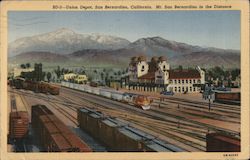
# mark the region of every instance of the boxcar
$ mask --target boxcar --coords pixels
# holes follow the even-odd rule
[[[182,149],[173,145],[165,143],[159,140],[156,140],[156,137],[150,135],[144,132],[129,126],[128,123],[115,118],[107,117],[103,116],[103,114],[94,111],[86,108],[82,108],[77,111],[79,127],[89,133],[98,140],[104,144],[108,147],[109,151],[156,151],[156,152],[160,151],[164,151],[169,152],[167,151],[178,152],[183,151]]]
[[[235,138],[231,136],[220,133],[208,133],[206,136],[206,151],[209,152],[240,152],[240,140]]]
[[[94,94],[99,95],[100,93],[100,88],[95,87],[91,87],[91,92]]]
[[[123,99],[123,92],[117,91],[111,91],[111,98],[118,101],[122,101]]]
[[[41,145],[42,147],[43,145],[43,151],[50,152],[88,152],[92,151],[86,143],[84,142],[74,133],[60,120],[45,106],[43,105],[34,105],[36,106],[32,106],[32,126],[36,132],[35,132]]]
[[[101,88],[100,91],[100,95],[108,98],[111,98],[111,94],[110,90],[103,88]]]
[[[49,84],[44,82],[39,82],[38,85],[38,92],[41,93],[48,93],[49,91]]]
[[[60,88],[59,87],[54,85],[48,84],[48,92],[53,95],[59,95],[60,91]]]
[[[240,93],[241,92],[217,92],[219,91],[215,92],[214,101],[216,102],[228,104],[235,104],[240,105],[241,98]]]
[[[10,99],[11,103],[11,111],[9,115],[9,137],[12,141],[13,139],[17,140],[20,140],[27,137],[28,136],[29,128],[29,118],[28,113],[24,104],[17,102],[21,100],[19,99],[15,99],[17,98],[13,95],[12,94]]]
[[[11,139],[15,139],[17,140],[25,138],[28,136],[29,126],[29,117],[27,111],[19,111],[15,112],[11,112],[9,115],[9,138]]]
[[[25,79],[18,77],[17,78],[12,80],[12,82],[13,86],[17,89],[22,89],[23,87],[23,83],[25,80]]]

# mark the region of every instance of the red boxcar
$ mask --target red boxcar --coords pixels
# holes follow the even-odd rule
[[[11,112],[9,116],[10,116],[9,123],[9,138],[14,139],[20,139],[24,138],[28,135],[29,127],[29,120],[28,113],[25,111],[19,111],[15,112]]]
[[[51,152],[90,152],[92,151],[90,147],[84,142],[74,133],[60,120],[45,106],[43,105],[34,105],[36,106],[32,106],[32,126],[36,132],[36,136],[37,135],[40,142],[44,149],[44,151]]]
[[[207,152],[240,152],[240,140],[234,137],[226,135],[219,133],[208,133],[206,136],[207,147],[206,145]]]
[[[215,92],[215,99],[214,101],[216,102],[228,104],[233,104],[240,105],[241,97],[241,96],[240,92]]]

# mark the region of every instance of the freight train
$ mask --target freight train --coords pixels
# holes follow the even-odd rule
[[[184,150],[179,147],[163,141],[157,138],[131,126],[128,122],[123,121],[116,118],[109,117],[101,113],[91,109],[83,108],[79,108],[77,111],[77,118],[79,126],[83,130],[87,132],[91,135],[96,139],[103,143],[107,147],[109,151],[130,152],[141,152],[145,151],[152,152],[183,152]]]
[[[90,152],[93,150],[74,133],[60,120],[54,115],[52,111],[47,108],[46,106],[37,104],[39,105],[36,105],[32,106],[32,127],[37,138],[39,142],[42,147],[41,151],[46,152]]]
[[[14,141],[22,140],[28,136],[29,128],[29,120],[28,113],[25,107],[21,103],[17,103],[14,95],[11,95],[11,100],[10,98],[11,106],[11,111],[9,114],[9,140]]]
[[[226,104],[230,104],[239,105],[241,104],[241,98],[240,94],[241,96],[240,92],[234,92],[224,91],[226,92],[222,91],[215,91],[214,94],[214,102],[222,103]]]
[[[150,108],[150,106],[153,101],[153,100],[148,97],[148,96],[130,93],[119,91],[110,88],[100,87],[93,87],[89,85],[83,85],[66,82],[62,82],[62,86],[78,90],[93,94],[98,95],[111,99],[123,102],[123,103],[127,103],[143,109],[144,110],[149,110]]]
[[[53,95],[59,95],[60,88],[58,86],[50,84],[51,83],[41,82],[33,82],[35,81],[26,80],[23,78],[18,77],[12,80],[9,80],[9,82],[10,86],[15,87],[17,89],[24,89],[33,91],[37,93],[49,93]]]

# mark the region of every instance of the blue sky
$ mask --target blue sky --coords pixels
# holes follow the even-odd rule
[[[47,11],[45,12],[9,11],[8,16],[9,37],[8,41],[11,42],[18,38],[49,32],[62,28],[68,28],[75,31],[75,32],[85,34],[96,33],[112,35],[125,38],[132,42],[140,38],[158,36],[170,40],[187,43],[193,45],[222,48],[227,49],[240,49],[240,11],[136,11],[130,12],[126,11],[86,12],[51,12]]]

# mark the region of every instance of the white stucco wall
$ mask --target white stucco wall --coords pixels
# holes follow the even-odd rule
[[[158,63],[158,67],[163,71],[164,70],[169,70],[170,69],[170,65],[165,61],[161,61]],[[165,69],[164,67],[165,65]]]
[[[147,62],[145,61],[140,61],[139,63],[138,61],[137,68],[137,77],[142,77],[140,76],[144,75],[148,73],[149,66]]]

